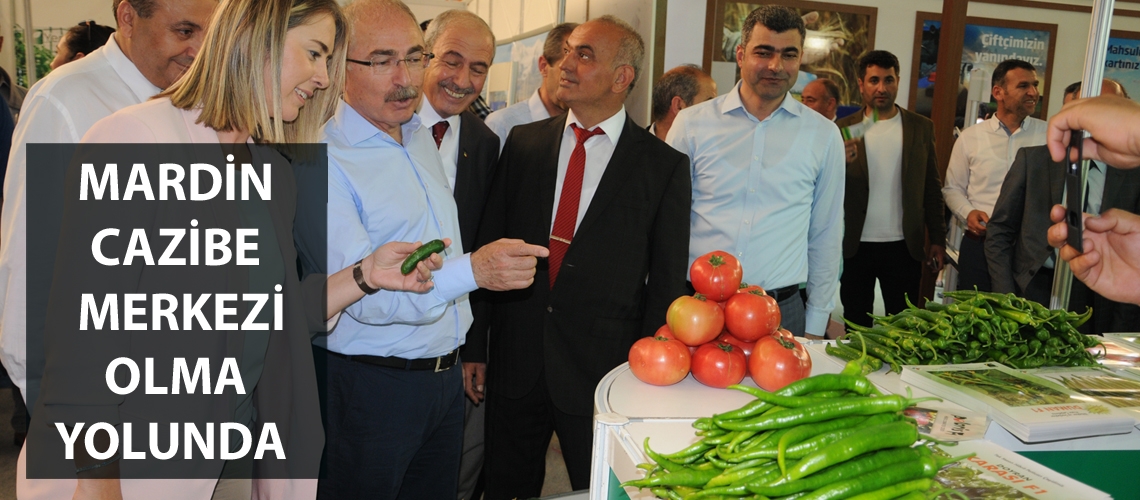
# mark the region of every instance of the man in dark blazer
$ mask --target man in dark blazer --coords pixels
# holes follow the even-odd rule
[[[545,466],[544,457],[552,432],[557,432],[574,490],[589,488],[592,438],[593,393],[602,376],[626,360],[631,344],[662,326],[669,303],[684,293],[687,265],[691,187],[688,159],[634,123],[625,113],[623,102],[639,76],[644,50],[642,39],[628,24],[609,15],[579,25],[566,40],[567,54],[560,63],[561,80],[557,98],[569,105],[568,114],[513,128],[503,149],[480,232],[480,242],[505,236],[551,247],[551,257],[539,265],[533,285],[516,293],[494,294],[487,385],[486,499],[532,498],[540,495]]]
[[[470,108],[481,92],[494,55],[494,34],[482,19],[467,10],[448,10],[433,19],[425,31],[425,49],[436,55],[424,74],[424,97],[419,112],[424,127],[431,131],[455,199],[464,254],[476,250],[476,235],[493,178],[499,151],[499,139]],[[486,351],[486,341],[473,343],[472,338],[486,339],[469,332],[487,329],[488,317],[482,289],[470,293],[473,321],[467,336],[468,342],[460,349],[464,373],[464,388],[468,398],[465,409],[463,453],[461,457],[458,498],[462,500],[479,497],[475,491],[482,468],[485,408],[479,404],[483,398]]]
[[[922,268],[924,262],[935,271],[942,266],[946,230],[943,216],[944,206],[937,166],[932,121],[895,105],[898,86],[898,59],[887,51],[872,51],[859,60],[859,84],[864,104],[863,111],[836,121],[839,127],[849,127],[877,115],[878,120],[864,137],[846,141],[845,232],[843,244],[844,262],[840,292],[846,320],[870,327],[875,281],[879,281],[886,313],[893,314],[905,309],[905,297],[918,302]]]
[[[1047,148],[1040,146],[1020,149],[1005,179],[987,229],[988,236],[984,248],[994,292],[1011,293],[1048,305],[1050,300],[1056,254],[1047,242],[1047,231],[1050,226],[1049,211],[1052,206],[1061,202],[1065,186],[1065,164],[1052,161]],[[1140,170],[1120,170],[1099,162],[1090,163],[1086,211],[1098,214],[1112,207],[1134,212],[1140,211]],[[1094,317],[1081,328],[1089,333],[1120,331],[1135,331],[1140,328],[1140,308],[1110,301],[1088,290],[1084,284],[1074,280],[1069,307],[1073,310],[1083,310],[1085,306],[1093,307]],[[1101,94],[1127,95],[1119,82],[1104,80]],[[1065,103],[1077,98],[1080,88],[1079,82],[1066,89]]]
[[[987,227],[988,236],[984,247],[994,292],[1013,293],[1048,306],[1050,300],[1056,256],[1047,241],[1047,231],[1050,226],[1049,211],[1053,205],[1061,203],[1065,185],[1065,164],[1052,161],[1046,146],[1021,148],[1004,182],[994,212]],[[1086,325],[1089,333],[1136,331],[1140,328],[1140,307],[1112,302],[1091,292],[1080,282],[1074,280],[1069,309],[1083,311],[1085,305],[1093,307],[1094,317]],[[1097,213],[1113,207],[1135,213],[1140,211],[1140,169],[1122,170],[1095,162],[1089,170],[1103,169],[1103,194],[1098,207],[1087,207]],[[1094,205],[1097,199],[1090,186],[1089,202]]]

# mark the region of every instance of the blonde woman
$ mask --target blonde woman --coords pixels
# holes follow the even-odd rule
[[[26,480],[28,469],[18,473],[20,498],[129,498],[241,499],[314,497],[323,437],[308,333],[323,321],[301,298],[324,286],[323,280],[298,280],[292,230],[297,190],[290,169],[276,169],[268,196],[240,200],[213,199],[177,207],[161,204],[113,216],[66,201],[64,222],[78,228],[103,225],[123,228],[258,227],[257,267],[197,266],[173,270],[154,265],[128,269],[128,282],[139,291],[170,290],[172,282],[203,293],[277,291],[284,300],[282,329],[273,331],[199,331],[74,334],[74,289],[122,278],[123,268],[90,269],[84,263],[58,259],[51,298],[59,313],[49,312],[46,331],[68,333],[47,341],[45,377],[28,444],[54,450],[61,438],[54,424],[115,420],[140,422],[169,421],[239,422],[256,434],[273,422],[285,451],[285,459],[254,460],[252,452],[233,460],[188,460],[163,470],[165,475],[138,473],[155,460],[95,459],[79,445],[65,467],[74,467],[77,480]],[[215,12],[201,50],[183,77],[151,101],[124,109],[95,124],[84,137],[83,143],[141,143],[189,145],[232,163],[287,165],[275,150],[307,154],[292,144],[315,143],[320,126],[331,116],[342,89],[345,59],[346,23],[335,0],[224,0]],[[106,367],[112,356],[144,352],[157,346],[177,352],[176,356],[236,359],[245,390],[192,398],[155,399],[140,390],[123,395],[112,394],[102,372],[81,377],[66,375],[76,366]],[[398,263],[418,245],[392,242],[360,263],[368,287],[420,291],[431,289],[430,271],[442,263],[437,255],[421,264],[413,275],[399,275]],[[338,309],[362,289],[349,268],[330,276],[329,308]],[[91,236],[61,232],[59,248],[91,248]],[[156,380],[170,380],[171,371],[162,372],[156,357]],[[193,477],[198,479],[151,480],[144,477]],[[162,420],[172,410],[179,420]]]

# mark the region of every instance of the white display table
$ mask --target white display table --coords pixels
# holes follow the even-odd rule
[[[691,376],[672,386],[658,387],[642,383],[633,376],[626,363],[612,370],[600,383],[595,392],[594,454],[589,498],[593,500],[654,499],[650,491],[619,487],[621,482],[642,478],[644,474],[636,465],[650,461],[643,451],[643,444],[647,436],[654,451],[669,453],[686,447],[699,439],[691,425],[698,418],[738,408],[753,400],[752,396],[739,391],[715,389],[702,385]],[[1013,451],[1055,451],[1140,450],[1140,432],[1134,428],[1130,434],[1079,439],[1037,444],[1025,444],[991,421],[985,439]],[[813,362],[812,374],[839,373],[843,367],[842,361],[824,353],[822,340],[806,343]],[[900,382],[898,374],[887,373],[885,368],[867,377],[885,392],[906,394],[906,386]],[[938,404],[950,410],[962,408],[948,401]],[[921,390],[912,390],[915,397],[929,395]],[[741,384],[756,386],[747,376]]]

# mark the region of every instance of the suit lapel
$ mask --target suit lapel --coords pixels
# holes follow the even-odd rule
[[[456,173],[454,191],[454,196],[458,206],[462,207],[469,196],[468,191],[472,181],[471,177],[476,173],[471,166],[472,156],[476,142],[473,134],[463,132],[469,128],[468,118],[464,112],[460,117],[460,127],[458,141],[458,152],[456,160]]]
[[[635,157],[638,150],[638,143],[644,138],[635,133],[641,131],[637,125],[627,115],[627,120],[619,137],[612,156],[608,163],[584,217],[576,232],[581,232],[586,230],[599,218],[601,213],[619,192],[624,180],[641,159]]]
[[[920,175],[925,172],[926,163],[923,161],[917,161],[911,158],[912,151],[914,151],[913,144],[915,127],[913,127],[912,119],[905,110],[898,106],[895,107],[900,115],[902,131],[902,145],[901,158],[903,159],[902,168],[902,178],[904,186],[908,185],[907,181],[912,178],[912,171],[919,168],[919,171],[913,174]],[[913,186],[922,186],[922,184],[915,182]]]
[[[542,241],[549,241],[550,229],[553,220],[555,191],[557,187],[557,179],[559,155],[567,115],[563,114],[558,118],[549,121],[539,138],[540,141],[530,146],[537,148],[538,152],[534,166],[538,170],[536,195],[538,199],[537,207],[540,212],[539,221],[546,223],[543,230]],[[528,164],[513,168],[532,168]],[[518,207],[524,210],[534,207]],[[546,137],[545,141],[540,139]]]

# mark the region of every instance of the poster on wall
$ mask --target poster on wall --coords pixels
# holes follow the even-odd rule
[[[829,78],[841,87],[841,105],[860,105],[861,99],[857,84],[857,62],[860,57],[874,48],[877,8],[807,1],[785,0],[773,0],[766,2],[734,2],[723,0],[709,0],[704,56],[704,70],[711,73],[715,63],[735,63],[735,49],[741,42],[741,31],[744,21],[750,12],[764,4],[784,5],[795,9],[804,19],[807,31],[799,74],[791,93],[798,98],[805,84],[818,78]],[[738,68],[735,79],[739,79]]]
[[[538,58],[542,53],[547,36],[547,32],[530,37],[502,44],[496,47],[495,57],[491,75],[496,85],[485,87],[483,96],[493,111],[530,98],[542,83],[542,77],[538,68]],[[503,74],[504,68],[509,68],[509,74]],[[500,68],[497,73],[495,67]]]
[[[1046,93],[1051,80],[1051,62],[1054,52],[1057,28],[1055,24],[1034,23],[985,18],[968,17],[965,29],[961,67],[939,71],[937,60],[940,30],[940,15],[935,13],[917,12],[916,37],[912,75],[909,109],[927,117],[931,115],[935,82],[939,80],[951,82],[959,87],[959,106],[956,123],[965,115],[965,95],[972,70],[981,68],[986,71],[985,89],[991,88],[988,80],[999,63],[1008,59],[1021,59],[1035,66],[1040,81],[1039,90],[1042,95]],[[1043,118],[1047,116],[1048,99],[1041,99],[1034,117]]]
[[[1104,78],[1110,78],[1120,83],[1132,99],[1140,91],[1140,32],[1132,32],[1112,30],[1108,41],[1104,73]]]

